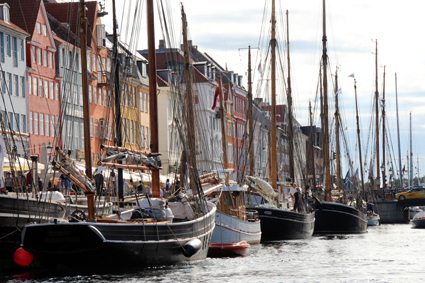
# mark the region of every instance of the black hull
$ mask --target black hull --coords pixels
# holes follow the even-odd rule
[[[34,255],[34,266],[79,266],[88,265],[121,267],[140,266],[153,266],[173,264],[185,261],[204,259],[207,255],[209,242],[215,225],[215,205],[209,204],[210,211],[205,215],[194,220],[169,223],[111,223],[85,222],[30,225],[25,227],[22,238],[22,247]],[[183,246],[193,239],[199,239],[202,244],[199,250],[195,253],[190,255],[190,247],[185,249]]]
[[[0,254],[0,260],[12,263],[13,252],[20,246],[21,240],[21,232],[25,225],[33,223],[44,223],[56,218],[63,218],[65,214],[65,208],[60,204],[40,201],[32,199],[20,198],[9,196],[2,196],[0,199],[0,250],[2,251]]]
[[[417,228],[424,229],[425,227],[425,220],[423,219],[419,219],[417,220],[412,220],[411,223],[412,221],[412,226],[413,228]]]
[[[262,242],[269,241],[290,240],[297,239],[306,239],[311,237],[314,231],[315,213],[301,213],[275,208],[256,207],[252,209],[258,210],[261,226],[261,233],[262,231],[261,240]]]
[[[323,201],[316,203],[316,219],[314,231],[314,234],[359,234],[367,232],[367,215],[364,213],[351,206],[339,203],[333,202],[327,202]]]

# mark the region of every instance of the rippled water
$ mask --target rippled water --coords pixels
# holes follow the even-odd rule
[[[0,281],[17,282],[27,279],[36,282],[188,282],[236,282],[240,283],[251,282],[399,282],[425,282],[425,246],[423,242],[425,233],[425,229],[412,229],[410,225],[402,224],[395,225],[384,225],[369,228],[367,234],[332,237],[314,237],[309,240],[291,241],[274,243],[252,246],[250,255],[242,258],[208,258],[203,261],[153,269],[145,269],[130,273],[109,272],[108,274],[75,275],[55,275],[47,273],[23,273],[5,277]]]

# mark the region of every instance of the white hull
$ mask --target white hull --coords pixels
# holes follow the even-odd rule
[[[261,228],[259,220],[253,221],[244,220],[225,214],[221,212],[217,211],[215,218],[215,227],[212,236],[211,243],[234,243],[242,241],[246,241],[250,244],[256,244],[260,243],[261,237]]]
[[[379,223],[380,219],[380,217],[381,216],[373,214],[375,215],[368,215],[367,218],[367,222],[368,220],[367,226],[377,226],[381,223]]]

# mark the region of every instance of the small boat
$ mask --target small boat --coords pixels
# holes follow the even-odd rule
[[[415,215],[411,221],[413,228],[425,228],[425,211],[421,211],[416,214]]]
[[[244,256],[248,255],[250,247],[249,243],[245,241],[239,241],[241,242],[233,243],[210,243],[209,245],[208,256],[211,257],[227,257],[240,256]]]
[[[375,205],[372,203],[367,203],[367,219],[368,221],[367,226],[376,226],[380,225],[380,216],[375,210]]]
[[[379,214],[378,214],[374,212],[368,212],[367,215],[367,226],[376,226],[380,225],[380,218]]]
[[[237,184],[230,184],[210,193],[209,196],[216,199],[217,210],[215,218],[215,226],[209,247],[208,256],[212,257],[223,256],[228,256],[247,255],[250,244],[259,244],[261,239],[261,229],[259,217],[256,211],[247,209],[245,205],[245,196],[246,188],[242,187]]]
[[[282,240],[305,239],[310,238],[313,234],[315,226],[315,211],[310,211],[300,212],[283,207],[276,201],[277,197],[277,194],[269,184],[260,178],[251,176],[247,176],[246,179],[253,192],[259,195],[261,197],[252,197],[255,199],[261,198],[261,203],[249,207],[257,211],[260,219],[262,236],[260,241],[277,241]]]

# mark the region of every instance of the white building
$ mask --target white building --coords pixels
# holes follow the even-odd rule
[[[30,35],[10,21],[10,8],[8,3],[0,4],[0,55],[1,87],[2,98],[0,102],[1,118],[4,123],[5,129],[12,130],[16,132],[23,133],[23,143],[15,139],[15,144],[11,143],[11,149],[15,146],[18,154],[25,156],[28,145],[28,128],[27,117],[28,103],[26,76],[27,69],[25,45],[26,47],[26,38]]]

